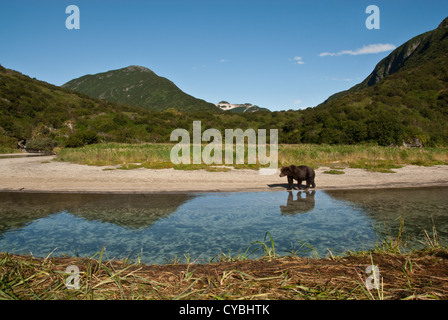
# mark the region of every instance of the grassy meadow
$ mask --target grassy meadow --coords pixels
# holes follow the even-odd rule
[[[386,172],[391,172],[390,169],[399,168],[406,165],[418,165],[427,166],[448,164],[448,148],[443,147],[435,148],[419,148],[387,147],[372,145],[327,145],[302,144],[298,145],[278,145],[278,158],[279,166],[292,164],[299,165],[308,165],[314,168],[326,166],[335,170],[347,168],[359,168],[373,171]],[[79,148],[56,149],[56,160],[96,166],[114,166],[118,169],[127,169],[144,168],[153,169],[172,168],[182,170],[190,170],[203,169],[211,171],[227,171],[231,165],[236,169],[258,169],[269,165],[249,164],[247,160],[247,145],[246,145],[244,164],[236,164],[234,158],[234,164],[225,164],[223,151],[222,165],[192,164],[173,164],[170,160],[170,152],[175,144],[126,144],[109,143],[89,145]]]

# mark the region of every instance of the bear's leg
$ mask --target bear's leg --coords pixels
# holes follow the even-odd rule
[[[288,185],[288,190],[292,190],[293,184],[293,179],[294,181],[293,177],[289,176],[288,177],[288,181],[289,187]]]
[[[312,179],[307,179],[306,182],[306,189],[310,188],[310,186],[311,184],[314,189],[314,183]]]
[[[297,180],[298,182],[298,189],[301,189],[302,180]]]

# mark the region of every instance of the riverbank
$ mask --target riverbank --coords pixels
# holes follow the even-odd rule
[[[115,193],[172,193],[195,192],[231,192],[254,191],[276,191],[287,190],[287,178],[280,178],[278,174],[272,175],[260,175],[258,170],[244,169],[231,169],[225,172],[214,172],[203,170],[152,169],[140,168],[129,170],[123,170],[116,166],[90,166],[57,161],[53,161],[55,156],[43,156],[39,157],[0,158],[0,191],[41,192],[78,192]],[[370,171],[356,168],[348,168],[338,169],[344,174],[328,174],[334,168],[323,166],[316,169],[316,189],[388,188],[405,187],[448,186],[448,165],[421,166],[411,165],[394,169],[387,173]]]

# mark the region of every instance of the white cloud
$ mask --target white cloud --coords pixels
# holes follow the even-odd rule
[[[302,57],[298,56],[297,56],[293,58],[294,63],[301,65],[304,64],[304,60],[303,62]]]
[[[226,59],[220,59],[219,62],[222,63],[228,62],[228,60]]]
[[[320,57],[329,56],[334,56],[347,55],[345,54],[352,55],[374,54],[393,50],[397,47],[396,46],[392,44],[370,44],[356,50],[345,50],[335,53],[328,52],[324,52],[319,54]]]
[[[330,77],[326,76],[324,79],[328,81],[338,81],[351,82],[357,80],[361,80],[361,78],[357,77],[359,78],[344,78],[334,77]]]
[[[299,105],[303,102],[300,100],[294,100],[293,104],[298,106]]]

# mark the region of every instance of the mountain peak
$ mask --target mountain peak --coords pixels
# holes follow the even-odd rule
[[[349,89],[335,94],[329,97],[323,104],[340,97],[348,93],[355,92],[375,85],[382,81],[391,75],[396,73],[405,69],[409,70],[430,60],[441,58],[441,53],[446,52],[446,39],[448,24],[448,16],[439,25],[436,29],[420,34],[409,40],[394,50],[386,57],[377,64],[371,74],[365,80]]]
[[[438,29],[444,28],[448,28],[448,17],[446,18],[439,24]]]
[[[263,108],[258,107],[260,106],[252,105],[251,103],[237,104],[230,104],[230,103],[226,101],[222,101],[215,105],[221,109],[221,110],[226,111],[230,111],[236,113],[240,113],[262,111],[270,111],[269,109]]]
[[[145,67],[136,65],[131,65],[123,69],[131,71],[137,71],[152,72],[151,70]]]
[[[132,106],[137,106],[156,111],[162,111],[170,108],[174,108],[180,111],[221,111],[215,105],[187,94],[180,89],[171,81],[165,78],[159,76],[149,69],[145,67],[135,65],[131,65],[127,67],[96,74],[84,76],[70,81],[63,85],[64,88],[74,90],[92,97]]]

